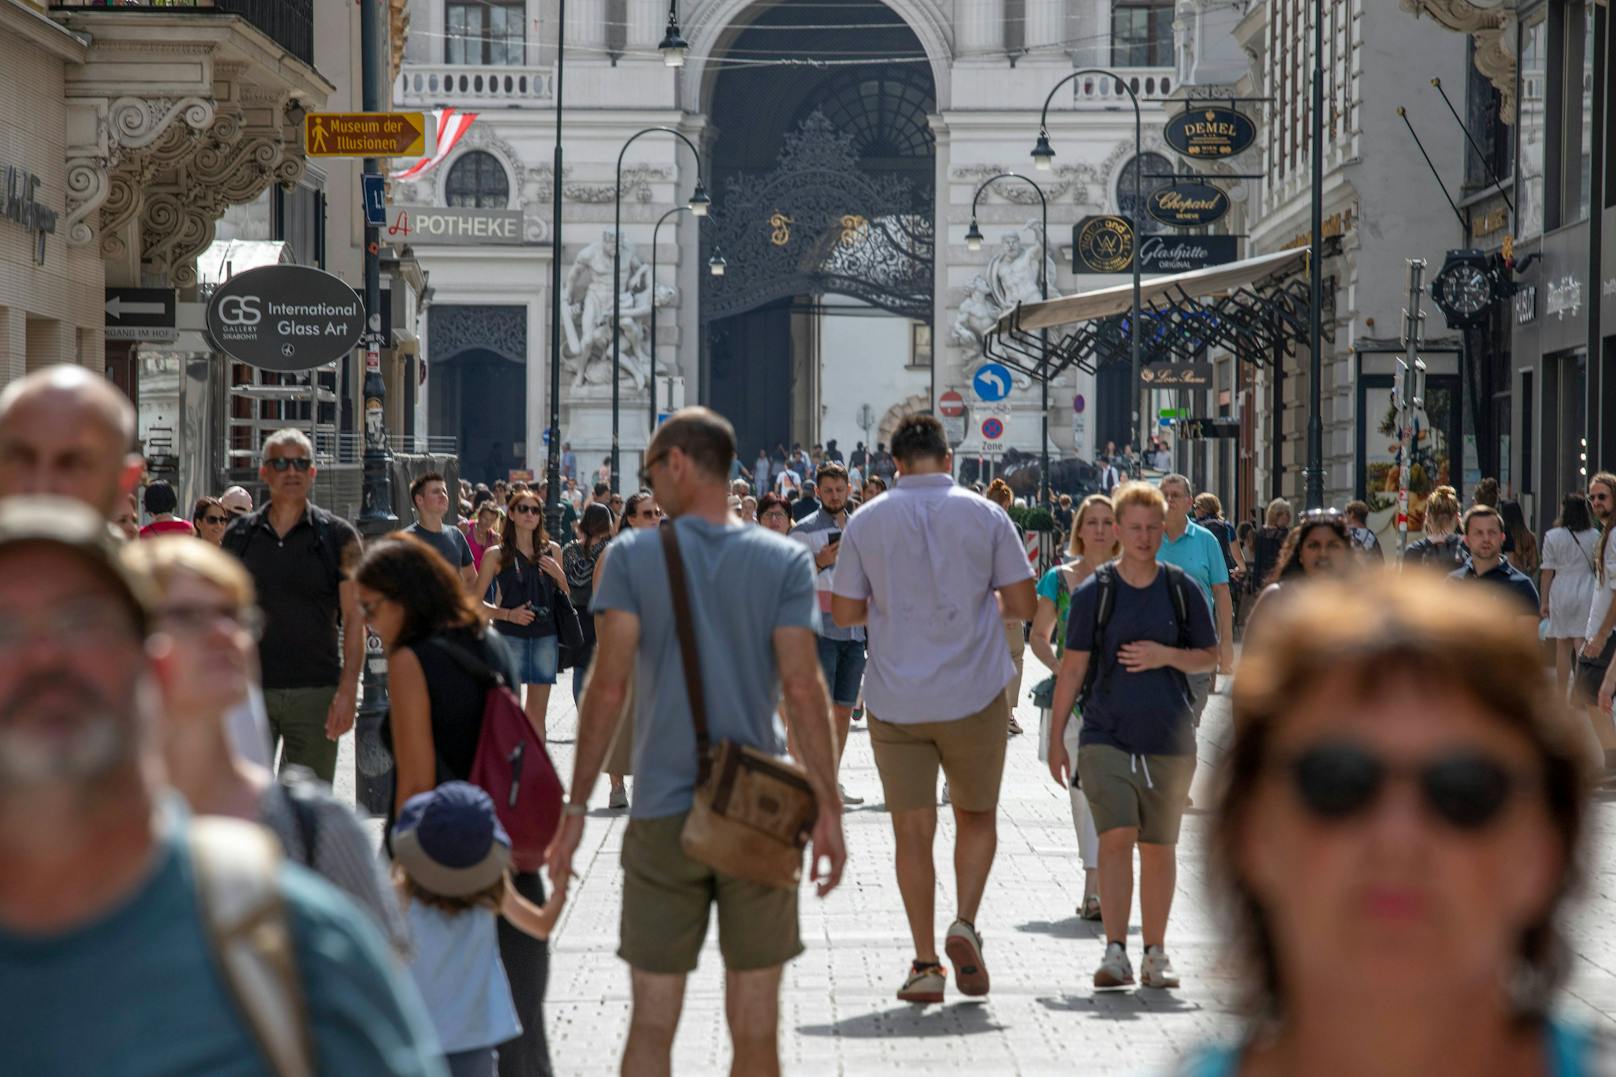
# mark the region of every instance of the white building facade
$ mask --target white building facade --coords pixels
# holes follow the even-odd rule
[[[683,68],[669,68],[657,50],[669,20],[667,0],[568,0],[564,76],[563,241],[555,252],[550,235],[556,82],[554,8],[540,0],[411,0],[411,31],[394,105],[477,113],[455,148],[432,169],[392,183],[393,210],[446,211],[478,238],[419,234],[408,241],[432,285],[424,343],[430,433],[458,436],[467,476],[489,479],[510,469],[543,469],[551,333],[562,334],[561,435],[590,473],[612,449],[611,234],[621,211],[617,428],[622,476],[633,475],[652,426],[651,374],[676,377],[683,400],[711,404],[736,423],[743,460],[763,446],[887,440],[898,419],[957,389],[969,400],[984,327],[1012,303],[1122,282],[1126,276],[1073,275],[1072,227],[1088,215],[1119,212],[1135,152],[1133,107],[1111,78],[1083,75],[1054,95],[1047,123],[1055,167],[1035,172],[1031,156],[1046,95],[1062,78],[1087,67],[1116,69],[1141,98],[1147,169],[1167,163],[1158,132],[1178,77],[1172,0],[872,0],[865,4],[767,0],[702,0],[679,7],[679,25],[691,48]],[[1049,387],[1050,454],[1090,459],[1105,431],[1092,376],[1071,369]],[[1018,377],[997,447],[1037,454],[1042,420],[1039,385]],[[986,179],[1011,170],[1040,183],[1048,203],[1048,235],[1037,193],[1023,181],[1000,179],[979,196],[976,218],[988,242],[974,253],[964,243],[974,195]],[[709,218],[671,211],[690,197],[699,177],[713,199]],[[550,324],[552,257],[561,259],[565,324]],[[663,131],[638,136],[624,154],[621,207],[614,178],[619,152],[636,133],[656,126],[675,130],[701,151]],[[979,451],[981,412],[973,412],[961,456]],[[728,271],[714,279],[707,265],[721,251]],[[1126,441],[1126,421],[1108,437]]]

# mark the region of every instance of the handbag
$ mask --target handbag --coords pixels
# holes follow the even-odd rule
[[[818,803],[803,768],[729,739],[710,743],[697,639],[691,617],[687,581],[672,521],[665,521],[660,531],[668,574],[687,696],[695,730],[698,770],[691,808],[681,831],[681,848],[693,859],[725,875],[775,888],[793,888],[801,880],[803,853],[818,815]]]
[[[555,833],[562,813],[563,786],[544,745],[502,674],[461,647],[437,635],[429,641],[447,653],[461,669],[487,688],[477,746],[468,780],[491,795],[497,817],[511,840],[512,865],[519,871],[536,871],[543,863],[544,852]]]

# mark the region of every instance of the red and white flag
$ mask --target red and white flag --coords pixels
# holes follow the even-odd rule
[[[418,161],[404,170],[391,174],[390,179],[406,181],[415,179],[434,168],[448,157],[477,117],[477,113],[459,111],[453,108],[434,109],[437,134],[437,145],[435,153]]]

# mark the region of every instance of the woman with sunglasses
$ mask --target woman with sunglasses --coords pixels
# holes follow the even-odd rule
[[[416,537],[398,532],[375,541],[365,551],[354,572],[361,610],[387,656],[389,708],[382,731],[395,759],[395,786],[382,833],[391,837],[394,821],[410,798],[449,780],[469,781],[481,730],[488,685],[465,666],[467,658],[500,673],[513,688],[518,679],[518,663],[511,654],[523,641],[486,629],[483,607],[467,593],[458,574],[439,553]],[[548,946],[501,920],[498,929],[499,950],[523,1032],[518,1039],[500,1046],[501,1064],[520,1074],[551,1073],[542,1009],[548,977]],[[542,907],[545,890],[538,872],[515,872],[512,877],[518,894]],[[534,494],[513,494],[513,507]]]
[[[662,519],[662,513],[651,492],[643,489],[630,495],[625,503],[620,497],[616,498],[619,508],[613,511],[619,512],[615,533],[620,534],[630,530],[637,530],[653,528],[659,526]]]
[[[475,518],[464,525],[464,533],[473,555],[474,565],[480,572],[484,555],[488,549],[498,545],[505,522],[504,515],[491,496],[479,504],[475,511]]]
[[[771,492],[763,495],[758,501],[757,522],[765,528],[782,535],[789,534],[792,524],[789,507],[785,499],[779,495]]]
[[[191,520],[196,536],[215,546],[220,546],[226,529],[234,517],[228,511],[219,499],[207,495],[198,499],[193,509]]]
[[[1278,555],[1278,559],[1247,618],[1247,632],[1257,621],[1259,612],[1265,609],[1277,593],[1296,581],[1317,579],[1349,572],[1353,567],[1352,548],[1345,516],[1335,510],[1321,509],[1304,512],[1298,524],[1289,531]]]
[[[544,505],[536,492],[525,488],[512,494],[508,508],[508,522],[500,544],[486,550],[472,594],[487,595],[491,585],[495,591],[485,607],[500,634],[508,641],[515,657],[519,682],[525,686],[524,709],[542,741],[545,733],[548,698],[559,669],[559,642],[554,612],[556,603],[568,601],[568,582],[560,564],[561,548],[550,540],[544,525]]]
[[[1242,967],[1247,1025],[1238,1044],[1197,1057],[1185,1070],[1194,1077],[1464,1074],[1473,1077],[1525,1074],[1569,1077],[1596,1072],[1591,1041],[1553,1012],[1566,967],[1560,934],[1566,896],[1577,876],[1588,790],[1574,729],[1542,671],[1537,641],[1521,629],[1513,606],[1489,588],[1460,589],[1417,573],[1377,574],[1311,585],[1276,605],[1249,642],[1233,687],[1233,740],[1224,759],[1209,853],[1210,878],[1233,917],[1233,954]]]
[[[409,952],[408,933],[392,889],[381,872],[371,840],[352,811],[331,794],[330,788],[299,766],[283,769],[279,782],[269,768],[248,755],[267,761],[268,731],[259,698],[257,713],[252,707],[258,658],[256,642],[261,624],[250,576],[235,557],[185,536],[166,536],[129,545],[121,554],[128,565],[153,583],[157,597],[150,648],[163,696],[161,735],[167,780],[197,814],[229,816],[260,823],[276,835],[287,858],[325,877],[372,917],[400,954]]]

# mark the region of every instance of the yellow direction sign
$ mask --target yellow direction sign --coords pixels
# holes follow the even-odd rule
[[[426,156],[430,123],[423,112],[358,113],[316,113],[305,114],[305,155],[311,157],[419,157]]]

